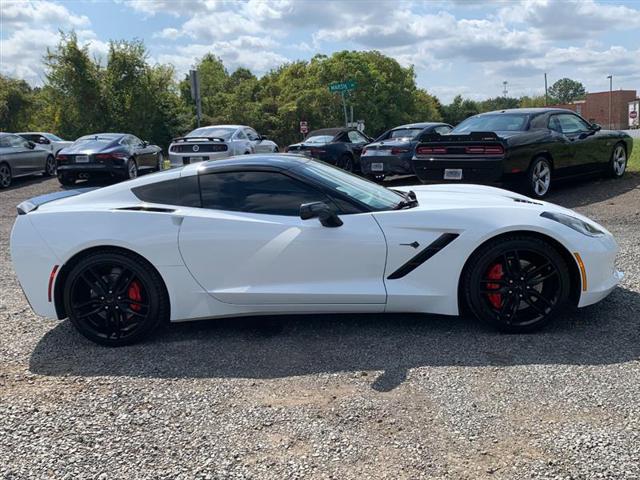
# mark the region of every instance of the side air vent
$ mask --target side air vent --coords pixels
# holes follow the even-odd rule
[[[119,211],[141,211],[161,213],[171,213],[175,212],[175,209],[148,206],[144,205],[135,205],[137,206],[123,207],[115,209]]]

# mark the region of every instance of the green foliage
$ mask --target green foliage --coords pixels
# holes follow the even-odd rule
[[[519,107],[522,108],[543,107],[546,106],[546,100],[544,94],[539,96],[535,96],[531,97],[527,96],[524,96],[519,99]]]
[[[29,110],[34,103],[34,93],[30,86],[25,82],[21,80],[16,80],[0,75],[0,131],[21,131],[27,128],[29,117]]]
[[[548,90],[550,98],[550,102],[555,103],[568,103],[577,100],[584,99],[586,92],[584,85],[580,82],[567,78],[562,78],[554,83]]]
[[[640,171],[640,138],[635,138],[633,142],[631,155],[630,155],[628,163],[628,170],[636,172]]]
[[[445,122],[455,126],[463,120],[469,117],[480,113],[479,105],[471,99],[463,99],[462,95],[457,95],[449,105],[443,106],[443,117]]]

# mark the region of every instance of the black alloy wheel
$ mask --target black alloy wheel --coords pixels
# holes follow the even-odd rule
[[[49,155],[46,160],[44,174],[46,176],[54,176],[56,173],[56,163],[55,159],[53,155]]]
[[[169,320],[169,305],[167,295],[161,278],[155,269],[134,255],[113,251],[107,251],[86,257],[73,267],[67,278],[63,293],[64,307],[71,321],[82,335],[99,344],[111,346],[120,346],[134,343],[148,335],[160,325]]]
[[[12,174],[11,169],[7,163],[0,163],[0,188],[7,188],[11,185],[12,181]]]
[[[353,160],[351,156],[347,154],[343,154],[340,158],[337,164],[338,167],[348,172],[353,172]]]
[[[565,261],[552,245],[540,239],[531,237],[508,237],[495,244],[488,244],[475,253],[469,266],[465,269],[464,284],[464,292],[468,306],[477,317],[505,332],[520,333],[536,330],[549,323],[558,312],[567,304],[570,288],[570,279],[568,267]]]

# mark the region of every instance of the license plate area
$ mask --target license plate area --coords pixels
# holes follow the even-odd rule
[[[195,162],[199,162],[203,161],[208,160],[208,156],[191,156],[186,158],[192,163]]]
[[[462,169],[446,169],[444,170],[444,174],[443,176],[444,180],[461,180],[463,176],[462,171]]]
[[[371,163],[371,171],[376,172],[380,172],[384,170],[384,163],[380,162],[373,162],[375,163]]]
[[[89,161],[89,156],[87,155],[77,155],[75,158],[75,162],[78,163],[88,163]]]

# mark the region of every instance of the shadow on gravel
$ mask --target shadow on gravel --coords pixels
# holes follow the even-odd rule
[[[470,319],[416,315],[314,315],[227,319],[173,324],[145,343],[116,349],[94,345],[77,334],[68,321],[61,322],[41,339],[30,358],[30,371],[40,375],[117,376],[169,378],[246,378],[267,379],[319,373],[380,370],[384,371],[371,385],[377,391],[389,391],[403,382],[410,368],[426,366],[497,366],[570,364],[589,365],[611,364],[637,360],[640,356],[640,294],[619,287],[600,304],[567,315],[543,332],[526,335],[504,335],[485,328]]]
[[[614,199],[616,197],[634,189],[639,188],[640,184],[640,173],[632,172],[627,172],[623,178],[619,179],[609,179],[596,177],[577,180],[565,181],[558,185],[550,194],[547,200],[553,203],[556,203],[568,208],[575,208]]]

